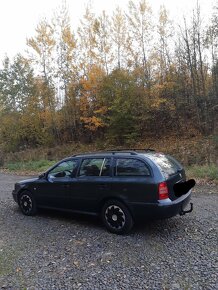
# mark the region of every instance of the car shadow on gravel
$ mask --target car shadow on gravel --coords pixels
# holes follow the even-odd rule
[[[92,216],[81,214],[61,211],[49,209],[40,209],[36,214],[35,218],[39,218],[42,223],[42,220],[48,221],[49,220],[53,220],[64,225],[68,226],[73,223],[77,227],[81,227],[81,230],[85,228],[85,229],[106,231],[102,223],[101,219],[97,216]],[[174,217],[175,218],[160,220],[149,220],[138,222],[134,225],[133,229],[130,234],[133,235],[138,234],[142,235],[159,236],[160,234],[164,237],[174,233],[184,231],[185,227],[184,223],[182,222],[180,218]],[[18,208],[14,208],[14,211],[25,218]]]
[[[51,219],[59,222],[66,223],[66,224],[74,222],[75,224],[87,227],[102,228],[101,220],[96,216],[90,216],[82,214],[67,212],[49,209],[40,209],[37,213],[36,217],[37,216],[47,219]]]

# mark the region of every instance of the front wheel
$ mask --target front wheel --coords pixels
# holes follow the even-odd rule
[[[126,234],[132,229],[133,223],[133,219],[127,207],[122,203],[116,200],[108,200],[104,205],[102,209],[101,216],[104,224],[109,231],[113,233],[120,234]]]
[[[30,216],[35,214],[37,210],[36,203],[34,198],[32,194],[28,191],[23,191],[20,195],[18,199],[18,203],[21,210],[24,215],[26,215]]]

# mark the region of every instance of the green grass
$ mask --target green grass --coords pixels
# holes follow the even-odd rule
[[[189,178],[193,178],[204,179],[209,181],[213,181],[218,182],[218,166],[214,164],[212,165],[195,165],[191,166],[186,169],[186,173]]]
[[[36,161],[31,161],[19,162],[9,163],[4,166],[5,169],[11,172],[22,172],[26,173],[31,172],[38,173],[46,171],[50,166],[54,165],[56,161],[40,160]]]

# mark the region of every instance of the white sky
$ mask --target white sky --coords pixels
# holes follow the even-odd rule
[[[26,47],[26,38],[34,36],[36,26],[43,17],[50,18],[55,10],[59,8],[63,0],[0,0],[0,63],[6,54],[10,57],[12,57],[17,53],[22,53]],[[152,7],[154,13],[157,13],[161,4],[164,4],[168,10],[172,18],[177,21],[178,19],[178,15],[187,15],[196,4],[197,0],[150,0],[149,2]],[[82,18],[85,8],[89,1],[87,0],[66,0],[68,6],[73,28],[76,29],[79,19]],[[93,7],[96,14],[104,10],[110,13],[118,6],[119,6],[125,10],[128,5],[128,0],[92,0]],[[198,0],[205,18],[210,15],[211,8],[217,0]]]

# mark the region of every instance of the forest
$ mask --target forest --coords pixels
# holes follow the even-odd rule
[[[197,4],[190,17],[183,16],[183,21],[178,25],[170,19],[167,7],[161,6],[156,18],[148,2],[144,0],[130,2],[124,11],[118,7],[110,16],[104,11],[99,15],[95,15],[91,6],[87,7],[78,27],[72,29],[70,16],[66,5],[55,12],[51,20],[43,19],[38,23],[34,35],[26,41],[26,51],[23,55],[19,53],[12,59],[5,57],[0,68],[0,148],[5,152],[14,152],[30,148],[49,147],[76,142],[87,144],[98,142],[107,142],[116,146],[125,146],[150,137],[160,141],[163,136],[173,136],[177,138],[201,136],[218,136],[218,2],[213,9],[212,14],[208,15],[206,23],[201,14],[201,7]]]

